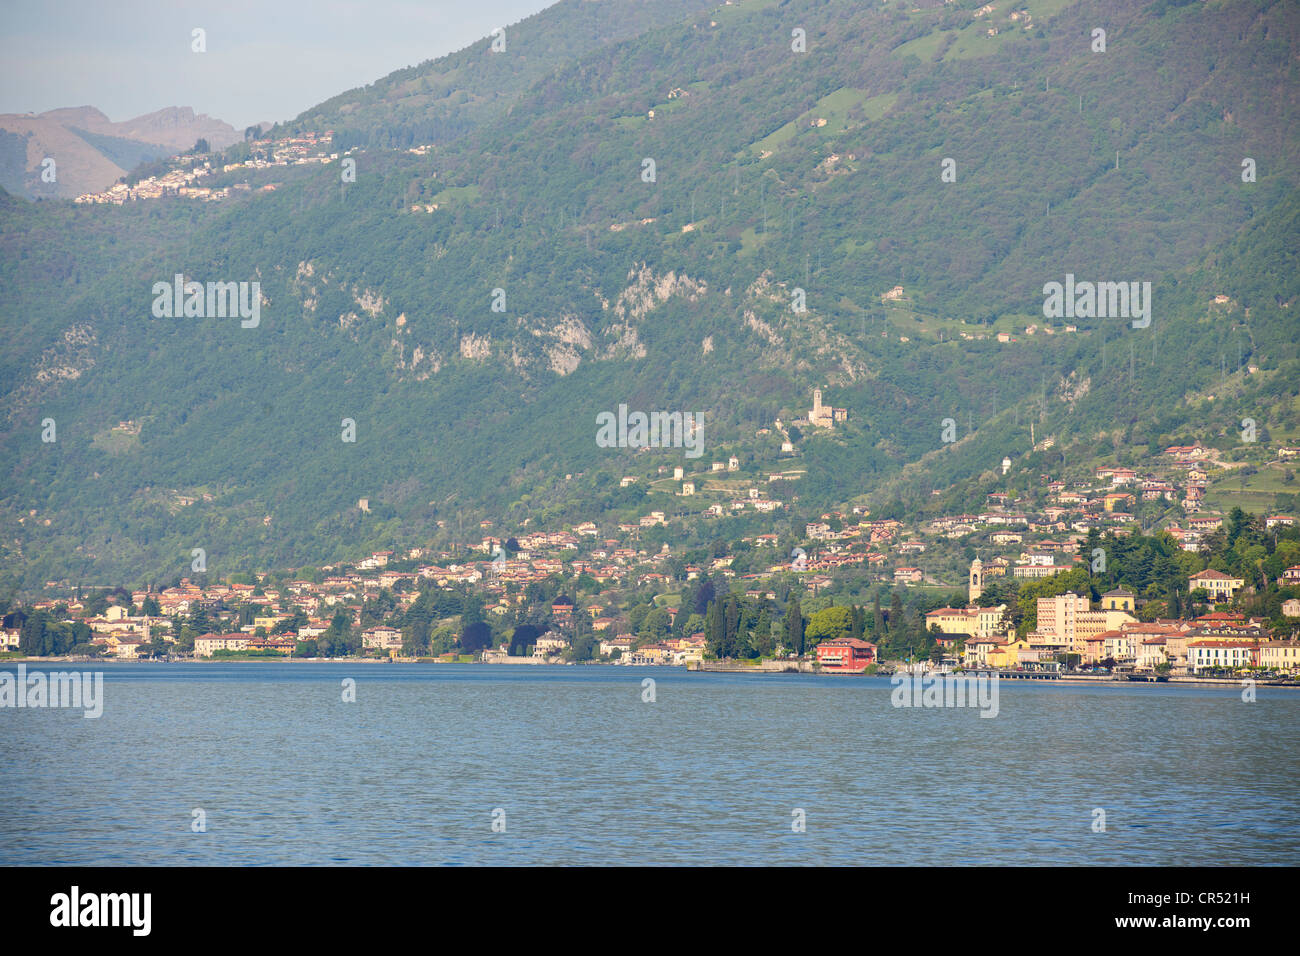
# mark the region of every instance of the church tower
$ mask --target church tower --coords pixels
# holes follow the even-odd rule
[[[974,604],[982,594],[984,579],[984,575],[982,569],[982,564],[978,558],[971,563],[969,577],[969,600],[971,604]]]

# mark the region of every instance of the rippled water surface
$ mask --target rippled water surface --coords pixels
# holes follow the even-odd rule
[[[1251,704],[1234,688],[1152,685],[1087,686],[1001,682],[999,716],[980,719],[978,709],[894,709],[887,678],[690,674],[675,668],[229,663],[104,665],[104,714],[85,720],[80,711],[0,708],[0,864],[262,864],[1300,864],[1300,756],[1297,745],[1300,692],[1263,687]],[[356,680],[356,703],[342,701],[343,679]],[[642,680],[656,680],[654,703],[642,701]],[[1106,832],[1093,832],[1094,808],[1105,810]],[[206,814],[206,832],[192,832],[195,808]],[[806,816],[806,832],[792,831],[796,807]],[[505,833],[491,829],[496,808],[504,811]]]

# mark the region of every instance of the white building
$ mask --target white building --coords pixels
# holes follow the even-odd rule
[[[570,642],[565,638],[553,632],[547,632],[539,637],[534,646],[533,657],[548,657],[561,653],[569,648]]]
[[[401,649],[403,641],[401,633],[398,629],[386,626],[377,626],[363,632],[363,646],[368,649],[391,651]]]
[[[220,635],[212,633],[195,638],[194,653],[195,657],[211,657],[217,650],[243,651],[248,649],[250,636],[246,634],[228,634]]]
[[[1188,642],[1188,659],[1191,670],[1195,673],[1212,668],[1225,668],[1232,669],[1250,665],[1251,647],[1248,643],[1209,639],[1201,639]]]

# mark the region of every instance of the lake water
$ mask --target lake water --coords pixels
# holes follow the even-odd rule
[[[1300,864],[1299,691],[1262,687],[1251,704],[1234,687],[1001,682],[998,716],[982,719],[977,709],[895,709],[887,678],[697,674],[674,668],[321,663],[28,665],[28,672],[95,669],[104,673],[104,715],[86,720],[78,710],[0,708],[0,864],[150,865],[445,864]],[[344,678],[356,680],[356,702],[342,701]],[[655,680],[655,702],[643,702],[642,680]],[[192,831],[195,809],[204,811],[207,832]],[[1105,832],[1094,832],[1094,809],[1105,810]],[[504,811],[505,833],[492,830],[496,809]],[[806,831],[794,832],[795,809],[804,813]]]

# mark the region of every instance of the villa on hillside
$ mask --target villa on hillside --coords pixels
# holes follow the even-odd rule
[[[1216,570],[1208,569],[1189,576],[1189,590],[1204,589],[1215,602],[1231,600],[1236,591],[1245,585],[1244,579],[1236,578]]]

